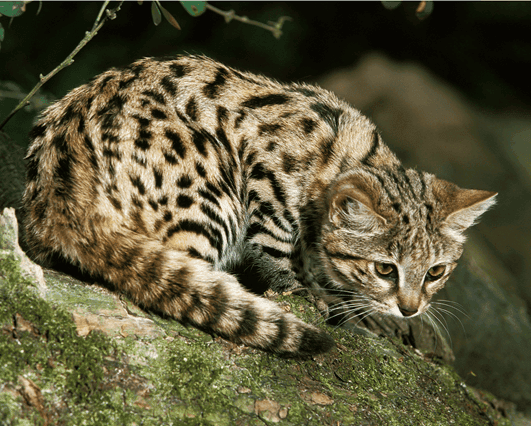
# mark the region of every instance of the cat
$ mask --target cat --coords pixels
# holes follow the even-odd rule
[[[60,256],[88,273],[99,276],[140,305],[229,340],[288,357],[305,357],[327,352],[335,346],[329,334],[281,309],[276,303],[247,291],[230,271],[238,264],[246,265],[276,292],[306,287],[333,308],[412,317],[428,311],[431,297],[444,286],[463,250],[464,232],[495,202],[495,192],[463,189],[427,173],[405,168],[388,148],[370,120],[330,92],[308,84],[282,84],[259,75],[238,71],[204,56],[179,56],[170,58],[146,58],[122,69],[111,69],[78,88],[46,109],[30,133],[31,142],[27,156],[27,180],[23,200],[25,234],[30,253],[41,262]]]

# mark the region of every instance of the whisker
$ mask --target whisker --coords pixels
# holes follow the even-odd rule
[[[453,347],[453,344],[451,336],[447,327],[439,318],[437,315],[438,312],[435,310],[432,311],[434,312],[430,312],[430,313],[435,320],[443,327],[450,341],[450,346]],[[443,316],[441,317],[445,320]]]
[[[433,328],[435,333],[435,344],[434,351],[436,350],[438,343],[438,336],[440,333],[439,326],[433,321],[432,317],[429,312],[427,312],[425,313]]]
[[[464,326],[462,322],[458,316],[452,312],[446,309],[439,307],[435,307],[433,308],[442,314],[440,315],[444,315],[441,313],[446,313],[454,318],[455,318],[460,325],[466,337],[466,331]]]
[[[464,308],[462,309],[459,307],[452,305],[454,304],[447,303],[445,303],[449,301],[433,301],[432,304],[444,306],[448,308],[451,308],[455,310],[468,318],[470,318],[468,314],[464,311]],[[456,304],[458,303],[456,302],[455,302]]]

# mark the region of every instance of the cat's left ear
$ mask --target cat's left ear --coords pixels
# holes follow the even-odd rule
[[[435,197],[440,203],[443,217],[445,217],[443,224],[452,230],[460,233],[476,223],[480,216],[496,203],[495,197],[497,193],[489,191],[464,189],[460,188],[456,185],[440,179],[436,179],[433,183],[433,193]]]

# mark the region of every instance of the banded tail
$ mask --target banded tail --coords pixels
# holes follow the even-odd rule
[[[207,261],[195,258],[185,252],[168,248],[161,242],[125,228],[103,232],[98,226],[97,239],[83,244],[68,238],[68,231],[59,235],[52,230],[52,235],[47,236],[49,242],[53,241],[56,250],[87,272],[104,278],[118,290],[125,292],[140,306],[167,314],[185,325],[191,325],[208,333],[214,333],[230,341],[289,357],[303,357],[327,352],[335,346],[333,339],[323,331],[298,319],[295,315],[285,312],[276,303],[248,292],[244,289],[233,275],[213,269]],[[46,246],[38,241],[37,234],[42,238],[46,231],[40,234],[31,228],[33,222],[27,221],[27,236],[30,247],[37,258],[44,259],[49,253],[48,249],[44,252],[41,248]]]

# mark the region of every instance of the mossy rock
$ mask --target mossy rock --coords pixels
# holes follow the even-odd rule
[[[45,271],[46,287],[44,293],[35,290],[37,284],[20,270],[18,255],[4,248],[0,255],[0,425],[134,425],[260,425],[277,423],[293,425],[510,425],[515,414],[510,405],[503,405],[488,394],[469,388],[450,366],[403,345],[396,339],[365,336],[322,324],[337,341],[337,349],[326,355],[304,360],[284,359],[223,340],[141,310],[127,300],[97,285],[90,285],[53,271]],[[283,307],[308,321],[316,321],[318,315],[314,307],[301,297],[290,295],[276,297]]]

